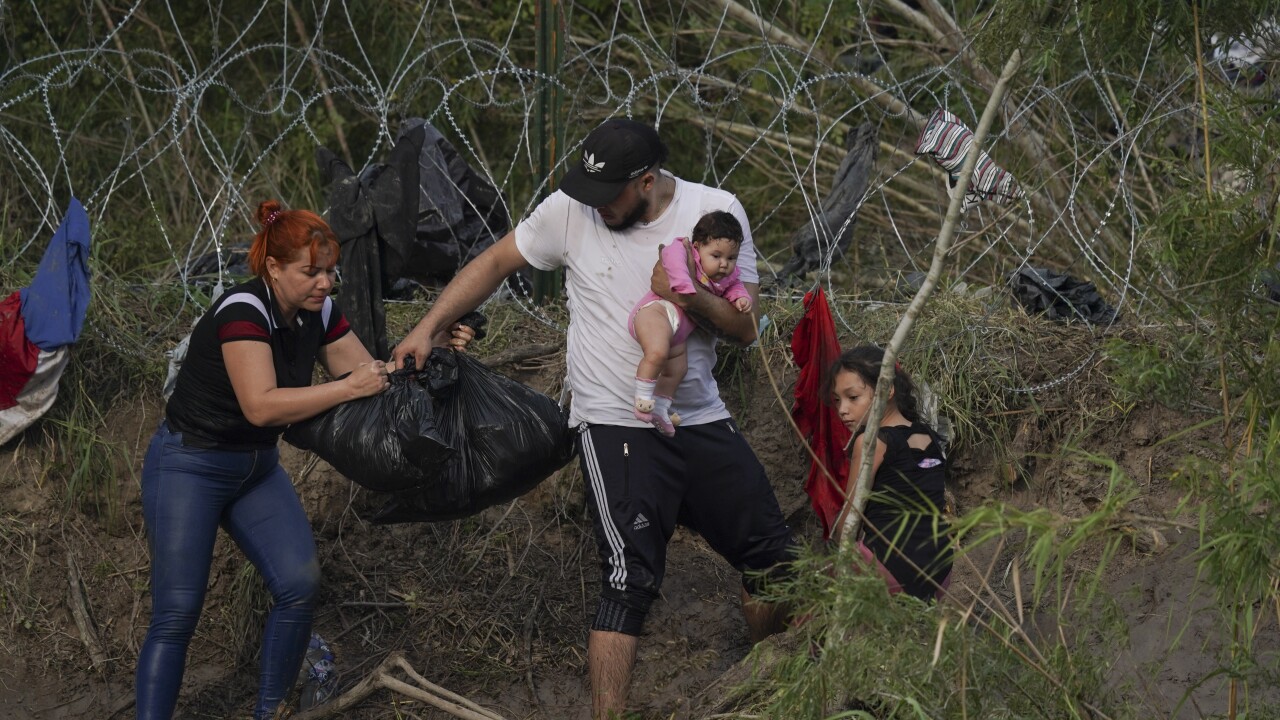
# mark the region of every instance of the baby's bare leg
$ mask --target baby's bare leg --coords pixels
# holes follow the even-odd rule
[[[647,306],[638,311],[633,322],[637,339],[641,346],[643,355],[637,367],[636,376],[640,378],[657,379],[662,374],[671,350],[672,329],[665,310],[656,303]]]
[[[671,348],[667,362],[664,366],[662,375],[658,378],[655,389],[655,404],[650,416],[655,427],[664,435],[668,437],[674,436],[675,426],[679,421],[679,416],[671,412],[671,406],[674,394],[687,371],[687,357],[685,345],[682,343]]]
[[[637,367],[636,374],[634,402],[634,412],[637,419],[646,422],[653,422],[651,413],[655,405],[654,394],[657,380],[663,371],[670,348],[670,341],[673,333],[670,322],[664,308],[657,304],[651,304],[639,310],[633,320],[633,325],[637,339],[642,348],[642,357]]]
[[[682,343],[670,348],[666,361],[663,366],[661,374],[657,379],[655,394],[672,398],[688,370],[687,360],[686,345]]]

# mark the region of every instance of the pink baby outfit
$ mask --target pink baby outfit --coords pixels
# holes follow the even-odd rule
[[[683,238],[678,238],[660,251],[661,261],[671,283],[672,290],[679,294],[687,295],[696,293],[694,281],[689,275],[687,259],[689,254]],[[628,318],[628,327],[632,338],[636,337],[634,319],[639,310],[652,304],[659,303],[666,309],[673,331],[671,346],[683,344],[696,327],[682,309],[649,290],[634,306]],[[692,252],[698,283],[713,293],[732,302],[740,298],[751,298],[740,278],[739,269],[736,265],[728,276],[717,282],[710,279],[701,267],[700,254]]]

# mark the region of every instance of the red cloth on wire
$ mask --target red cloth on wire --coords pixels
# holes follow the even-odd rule
[[[800,370],[794,393],[794,403],[791,413],[801,433],[822,463],[813,460],[804,487],[822,524],[825,537],[830,537],[833,524],[844,503],[844,493],[848,480],[848,458],[844,450],[852,434],[839,419],[836,409],[827,402],[827,372],[838,359],[841,351],[833,320],[823,289],[819,287],[804,296],[805,313],[794,330],[791,342],[793,357]]]
[[[36,369],[40,350],[36,345],[28,340],[25,333],[25,322],[21,313],[21,299],[20,292],[14,292],[0,303],[0,411],[17,405],[17,397],[26,385]]]

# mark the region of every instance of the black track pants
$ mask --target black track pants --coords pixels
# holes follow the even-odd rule
[[[585,425],[580,435],[580,459],[592,513],[601,566],[602,596],[644,614],[659,592],[664,573],[667,544],[678,522],[702,535],[714,549],[740,571],[769,569],[793,557],[794,541],[763,468],[731,419],[678,428],[674,438],[665,438],[654,429],[601,425]]]

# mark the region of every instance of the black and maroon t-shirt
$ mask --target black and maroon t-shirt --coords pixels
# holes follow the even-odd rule
[[[265,281],[259,278],[230,289],[222,295],[198,322],[190,337],[187,353],[166,408],[166,414],[171,430],[184,434],[184,444],[199,447],[230,450],[266,449],[274,446],[286,426],[257,427],[248,421],[241,410],[224,363],[222,343],[235,341],[257,341],[271,345],[277,388],[310,386],[314,366],[321,347],[337,340],[351,331],[347,320],[331,298],[327,298],[319,313],[300,309],[292,323],[285,323]]]

